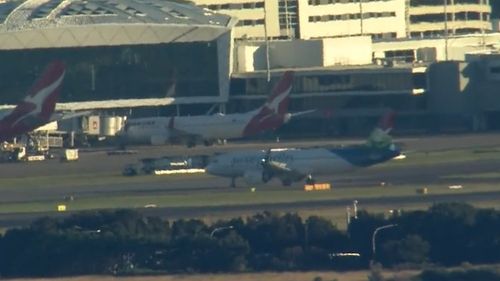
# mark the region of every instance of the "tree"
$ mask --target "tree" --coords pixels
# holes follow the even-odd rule
[[[363,261],[367,264],[371,258],[372,254],[372,236],[376,228],[385,225],[389,223],[384,219],[383,215],[373,215],[363,210],[358,212],[357,219],[351,221],[348,228],[348,231],[352,245],[357,249],[353,249],[361,254]]]
[[[403,263],[420,264],[426,261],[427,259],[430,248],[429,243],[423,240],[420,236],[416,235],[407,235],[406,237],[400,240],[391,240],[383,243],[381,247],[380,256],[378,260],[382,262],[385,266],[392,266]]]
[[[427,213],[425,220],[426,224],[420,233],[423,239],[429,242],[431,246],[430,257],[432,261],[438,262],[447,265],[455,265],[469,260],[466,245],[468,245],[476,230],[474,229],[476,210],[470,205],[462,203],[444,203],[432,206]]]
[[[324,249],[330,252],[338,252],[351,251],[352,247],[348,237],[346,233],[337,229],[332,223],[331,221],[321,217],[316,216],[312,216],[307,219],[306,223],[307,227],[307,233],[306,235],[308,240],[307,243],[308,245]]]
[[[274,255],[278,255],[286,248],[297,246],[302,246],[304,242],[304,227],[301,218],[296,214],[286,214],[282,216],[267,212],[263,212],[247,219],[247,223],[243,229],[240,232],[244,238],[248,240],[252,250],[256,253],[269,253]]]

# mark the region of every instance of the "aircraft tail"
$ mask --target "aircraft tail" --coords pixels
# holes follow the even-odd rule
[[[40,118],[49,119],[55,109],[56,101],[58,100],[61,87],[65,72],[65,66],[63,62],[59,61],[54,61],[48,64],[40,76],[29,90],[27,95],[23,101],[25,103],[32,103],[35,105],[39,112],[37,112]]]
[[[288,113],[289,95],[291,91],[294,73],[291,71],[287,71],[283,75],[279,82],[274,87],[267,101],[258,109],[252,112],[251,118],[245,127],[242,136],[244,137],[253,135],[267,131],[277,129],[289,120],[291,115]]]
[[[263,107],[272,110],[275,114],[282,115],[286,114],[288,111],[289,99],[289,95],[291,91],[292,86],[294,77],[294,71],[286,71],[283,75],[279,81],[274,87],[271,93]]]
[[[18,133],[24,130],[34,129],[39,126],[51,121],[52,114],[54,113],[56,102],[58,99],[65,72],[65,66],[63,62],[59,61],[55,61],[47,65],[39,78],[35,82],[28,91],[24,99],[18,103],[11,113],[2,120],[2,123],[7,125],[14,133]]]
[[[368,139],[367,143],[370,147],[379,148],[394,148],[394,145],[392,141],[392,137],[389,134],[393,127],[394,122],[395,112],[391,110],[383,115],[379,120],[377,127],[373,130]]]

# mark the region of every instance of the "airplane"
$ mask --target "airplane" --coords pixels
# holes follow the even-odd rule
[[[189,116],[155,117],[131,119],[127,120],[123,130],[119,134],[123,142],[128,143],[149,143],[155,145],[165,144],[180,139],[187,139],[188,148],[194,146],[197,142],[202,141],[206,145],[211,145],[217,140],[238,138],[252,136],[267,131],[276,129],[286,123],[293,117],[311,112],[312,110],[292,114],[287,112],[289,101],[289,96],[292,86],[294,73],[291,71],[287,71],[283,75],[279,82],[275,85],[268,99],[262,106],[255,110],[243,113]]]
[[[20,135],[28,133],[38,128],[55,120],[53,117],[56,102],[59,96],[65,73],[65,66],[63,62],[59,61],[54,61],[47,65],[41,75],[31,87],[28,91],[24,99],[17,104],[17,106],[11,109],[5,109],[0,111],[0,141],[6,141]]]
[[[347,147],[333,148],[307,148],[301,149],[287,148],[253,151],[244,151],[230,152],[218,155],[212,158],[205,169],[206,172],[212,175],[231,178],[231,187],[235,187],[235,179],[241,177],[248,185],[263,184],[274,178],[279,179],[284,186],[289,186],[293,183],[306,179],[306,184],[314,184],[313,175],[328,175],[371,166],[380,163],[385,162],[400,155],[400,151],[393,143],[389,133],[392,128],[392,124],[394,113],[390,112],[381,118],[377,127],[373,130],[365,144]]]

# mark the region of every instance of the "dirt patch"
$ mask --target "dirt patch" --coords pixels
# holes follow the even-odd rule
[[[241,281],[312,281],[318,277],[325,281],[368,281],[369,271],[352,271],[350,272],[290,272],[276,273],[272,272],[260,273],[226,274],[208,274],[186,275],[173,275],[155,276],[133,277],[88,276],[58,278],[18,279],[4,279],[4,280],[27,281],[63,281],[125,281],[232,281],[236,280]],[[417,273],[413,271],[384,271],[384,276],[389,277],[397,277],[397,280],[409,280],[409,277],[413,276]]]

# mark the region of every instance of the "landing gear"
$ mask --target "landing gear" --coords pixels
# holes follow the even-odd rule
[[[236,181],[235,183],[236,179],[237,178],[232,177],[234,178],[231,178],[231,179],[230,187],[232,188],[236,188]]]
[[[306,179],[306,184],[310,185],[314,185],[315,184],[315,180],[313,179],[312,175],[308,175]]]
[[[270,180],[271,180],[272,176],[272,174],[268,172],[264,171],[262,175],[262,180],[265,184],[266,183]]]

